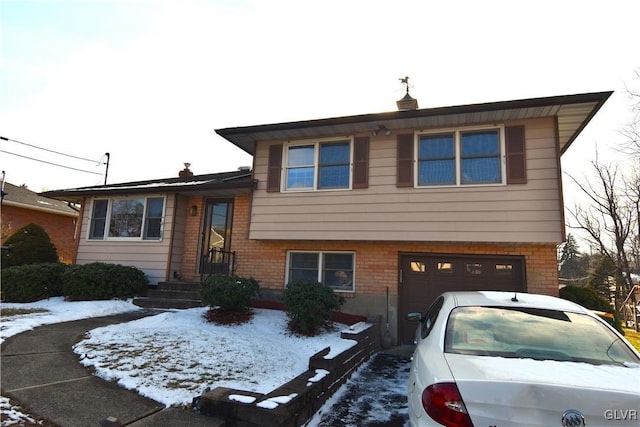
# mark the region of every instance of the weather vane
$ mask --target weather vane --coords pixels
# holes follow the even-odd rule
[[[400,82],[405,85],[405,89],[407,94],[409,93],[409,76],[405,76],[404,78],[399,78]]]

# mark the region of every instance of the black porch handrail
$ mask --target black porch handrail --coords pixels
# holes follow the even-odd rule
[[[235,269],[235,251],[225,251],[215,247],[208,249],[207,253],[202,256],[200,266],[201,281],[214,274],[222,274],[231,276],[234,275]]]

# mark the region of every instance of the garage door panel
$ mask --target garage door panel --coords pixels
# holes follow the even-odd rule
[[[399,298],[399,337],[402,343],[412,343],[415,335],[416,323],[406,320],[406,315],[410,312],[419,312],[424,313],[435,299],[444,291],[467,291],[488,290],[511,291],[525,291],[524,268],[524,262],[523,257],[505,256],[458,255],[440,254],[413,254],[402,255],[400,264],[402,269]]]

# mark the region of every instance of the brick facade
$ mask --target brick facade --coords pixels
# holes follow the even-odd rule
[[[189,215],[186,217],[183,254],[182,255],[182,265],[181,270],[183,279],[189,281],[199,279],[199,274],[197,270],[198,266],[198,257],[200,242],[202,217],[203,213],[204,201],[202,196],[196,196],[188,198],[187,207],[196,206],[198,214],[194,216]]]
[[[558,284],[556,250],[556,244],[520,244],[412,242],[396,242],[320,241],[316,242],[298,241],[263,241],[249,240],[250,204],[250,196],[242,195],[235,198],[232,245],[232,250],[237,252],[237,274],[256,278],[264,289],[282,290],[284,286],[286,255],[286,250],[325,250],[354,251],[356,255],[356,272],[357,276],[356,293],[362,295],[383,295],[388,287],[391,295],[398,295],[399,253],[432,253],[524,256],[526,268],[527,288],[529,292],[558,296]]]
[[[56,248],[60,262],[70,264],[75,262],[77,248],[76,225],[78,218],[73,216],[63,215],[57,214],[31,209],[3,204],[2,206],[1,241],[3,245],[5,240],[23,227],[31,223],[39,225],[46,231]]]

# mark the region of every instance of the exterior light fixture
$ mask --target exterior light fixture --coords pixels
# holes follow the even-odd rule
[[[372,136],[382,135],[383,134],[387,136],[388,136],[391,134],[391,130],[389,129],[384,125],[380,124],[377,129],[374,129],[371,133]]]
[[[192,216],[196,216],[198,211],[198,207],[196,205],[192,205],[189,209],[189,215]]]

